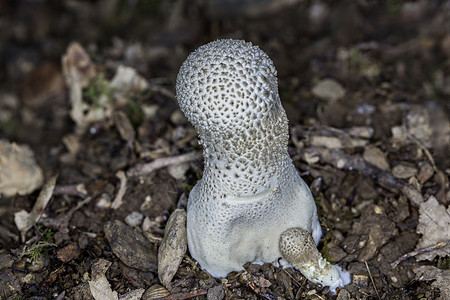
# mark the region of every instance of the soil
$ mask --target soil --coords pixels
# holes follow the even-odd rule
[[[444,215],[450,201],[449,113],[450,109],[450,7],[448,1],[274,1],[251,0],[238,2],[224,0],[202,1],[2,1],[0,7],[0,140],[29,146],[37,162],[29,167],[44,173],[33,192],[0,196],[0,299],[118,299],[116,292],[124,298],[139,299],[448,299],[450,256],[448,250],[449,223],[433,230],[445,237],[423,244],[421,239],[429,234],[423,229],[424,205],[436,199],[437,207]],[[271,57],[277,69],[280,95],[290,121],[289,151],[296,166],[315,196],[324,235],[319,245],[322,256],[352,273],[352,283],[333,294],[327,288],[307,281],[299,272],[270,265],[246,264],[245,270],[217,279],[202,270],[188,252],[178,251],[172,260],[182,262],[168,269],[176,274],[166,283],[158,278],[158,254],[168,219],[177,207],[177,217],[185,209],[189,192],[202,175],[203,166],[196,132],[178,109],[174,89],[177,72],[187,55],[201,45],[220,38],[245,39],[260,47]],[[27,230],[19,230],[14,216],[21,210],[29,212],[46,191],[51,196]],[[84,106],[80,119],[73,116],[73,92],[76,87],[65,70],[77,70]],[[111,88],[120,65],[138,72],[133,82]],[[0,179],[28,177],[2,167]],[[56,186],[39,187],[57,174]],[[413,251],[417,249],[433,255],[424,260]],[[93,293],[93,286],[102,286],[103,296]],[[437,224],[442,219],[429,218]]]

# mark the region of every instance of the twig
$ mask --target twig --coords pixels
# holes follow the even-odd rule
[[[40,219],[43,213],[49,202],[52,197],[58,175],[51,178],[46,182],[42,188],[36,201],[30,213],[24,210],[15,213],[14,218],[15,223],[21,234],[21,238],[24,243],[25,237],[27,231],[35,225]]]
[[[435,161],[427,147],[424,145],[422,141],[411,134],[404,128],[405,132],[407,132],[407,137],[409,138],[418,145],[418,146],[425,154],[427,158],[431,164],[435,172],[439,171],[438,170],[436,166]]]
[[[306,281],[307,280],[303,280],[303,283],[301,283],[294,278],[290,273],[286,271],[284,267],[282,266],[280,262],[281,258],[278,259],[278,264],[282,271],[286,273],[294,282],[295,283],[299,286],[298,290],[295,296],[295,300],[296,299],[300,298],[298,297],[301,292]]]
[[[86,188],[84,184],[75,184],[71,185],[57,185],[54,190],[53,195],[65,195],[74,196],[85,197],[87,194]]]
[[[430,252],[434,250],[439,249],[446,246],[450,244],[450,240],[446,240],[448,241],[443,241],[436,244],[432,246],[419,249],[413,251],[403,255],[399,258],[390,264],[392,268],[396,268],[401,262],[411,257],[412,257],[425,253]]]
[[[88,197],[83,200],[78,202],[76,206],[71,208],[66,214],[56,217],[58,218],[50,219],[46,219],[42,220],[42,223],[46,226],[50,227],[50,226],[58,228],[58,230],[63,231],[67,229],[70,221],[74,213],[82,207],[90,202],[93,198],[94,197]]]
[[[208,290],[204,289],[197,289],[199,290],[194,290],[189,292],[183,293],[181,293],[170,295],[159,299],[162,300],[180,300],[187,299],[207,294]]]
[[[127,172],[127,176],[140,176],[147,175],[161,168],[166,167],[172,165],[180,164],[200,159],[202,156],[202,154],[198,152],[192,152],[185,154],[171,157],[161,158],[156,159],[149,163],[143,164],[139,164],[134,167]]]
[[[114,209],[118,209],[122,204],[123,196],[125,195],[127,187],[127,178],[124,172],[120,170],[116,173],[116,177],[119,178],[120,182],[120,185],[119,190],[111,206]]]
[[[312,294],[319,298],[323,300],[324,300],[326,299],[316,293]]]
[[[367,261],[364,261],[366,267],[371,281],[373,285],[378,298],[379,299],[381,300],[381,298],[379,294],[378,290],[373,279],[370,269],[367,263]]]

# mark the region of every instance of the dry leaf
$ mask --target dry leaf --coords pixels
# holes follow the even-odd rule
[[[167,223],[163,240],[162,241],[158,253],[158,276],[162,284],[167,287],[170,282],[177,271],[185,253],[186,253],[187,249],[186,219],[186,213],[184,209],[176,209],[171,215]]]
[[[100,259],[99,261],[95,263],[92,267],[92,277],[91,275],[92,280],[88,281],[91,293],[95,300],[119,300],[118,293],[112,290],[108,281],[105,275],[106,272],[112,263],[104,259]]]
[[[54,188],[56,183],[57,176],[54,176],[44,185],[30,213],[26,212],[24,209],[16,213],[15,214],[14,220],[17,227],[21,233],[22,241],[24,241],[26,232],[39,220],[53,193]]]
[[[95,66],[91,61],[89,56],[80,44],[76,43],[71,43],[68,48],[66,53],[62,58],[63,73],[70,92],[70,99],[72,108],[70,114],[77,126],[77,132],[82,133],[87,126],[86,117],[86,112],[89,108],[88,104],[82,100],[82,89],[88,86],[89,82],[96,74]]]
[[[141,288],[133,290],[132,290],[123,295],[121,295],[119,296],[119,300],[140,300],[145,291],[145,289]]]
[[[419,266],[419,267],[412,269],[416,275],[416,280],[423,281],[434,281],[430,284],[433,288],[437,288],[441,291],[441,296],[436,300],[450,300],[450,270],[445,270],[437,268],[433,266]]]
[[[113,114],[113,120],[116,127],[120,135],[123,140],[127,141],[130,146],[132,145],[135,139],[135,135],[136,135],[133,127],[128,117],[125,113],[121,111],[118,111]]]
[[[389,164],[386,157],[385,153],[382,150],[375,146],[369,146],[364,149],[364,151],[363,156],[364,160],[368,162],[382,170],[389,170]]]
[[[88,281],[91,293],[95,300],[140,300],[145,290],[141,288],[129,291],[125,294],[119,296],[117,292],[112,290],[110,285],[105,275],[112,263],[103,259],[101,259],[92,266],[91,273],[92,273],[91,280]]]
[[[111,81],[110,85],[112,88],[116,88],[122,92],[127,91],[142,91],[148,88],[149,85],[145,79],[137,73],[135,69],[126,66],[120,65],[118,68],[116,73],[114,77]]]
[[[429,199],[421,204],[419,210],[419,224],[417,227],[417,233],[422,234],[422,237],[415,248],[418,249],[432,246],[440,242],[444,242],[450,239],[450,207],[446,209],[443,205],[440,205],[434,196],[430,196]],[[437,256],[442,256],[440,257],[448,256],[450,252],[450,245],[446,245],[446,246],[427,253],[421,254],[417,256],[417,260],[432,260]]]
[[[19,145],[15,143],[10,143],[5,140],[0,140],[0,194],[11,196],[17,194],[24,195],[30,193],[41,185],[43,181],[43,173],[41,168],[36,163],[33,152],[31,150],[27,145]]]

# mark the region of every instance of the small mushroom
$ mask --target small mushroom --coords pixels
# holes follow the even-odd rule
[[[350,282],[350,275],[325,261],[315,247],[322,234],[315,203],[309,189],[296,170],[288,153],[288,119],[279,97],[276,70],[268,55],[250,43],[239,40],[226,39],[212,42],[201,47],[191,54],[182,65],[177,78],[176,87],[177,99],[181,109],[198,133],[200,142],[203,147],[204,165],[203,177],[190,192],[187,210],[187,235],[189,252],[213,277],[225,277],[229,272],[241,270],[246,262],[261,263],[268,262],[275,263],[282,257],[281,264],[291,264],[309,279],[335,289]]]

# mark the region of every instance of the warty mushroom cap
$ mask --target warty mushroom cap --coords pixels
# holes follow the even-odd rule
[[[241,40],[226,39],[215,41],[200,47],[187,58],[180,69],[176,83],[177,99],[181,109],[197,131],[203,148],[204,166],[203,177],[190,192],[187,210],[187,228],[189,252],[212,276],[222,277],[233,271],[242,270],[245,263],[250,262],[262,263],[269,262],[276,263],[282,255],[279,244],[282,233],[291,228],[298,228],[311,234],[316,244],[322,234],[313,197],[296,170],[288,153],[288,120],[279,96],[276,70],[268,55],[256,46]]]

